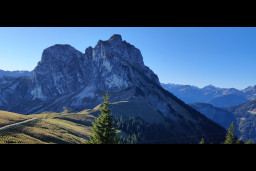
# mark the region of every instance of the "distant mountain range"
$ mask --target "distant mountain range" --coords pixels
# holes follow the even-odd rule
[[[221,125],[225,128],[228,129],[232,122],[234,122],[235,126],[236,133],[239,138],[246,141],[250,139],[252,139],[255,143],[256,141],[256,100],[255,100],[242,104],[230,107],[221,108],[219,107],[215,107],[210,104],[204,103],[197,103],[189,104],[190,106],[199,111],[210,119],[217,123]]]
[[[32,74],[32,72],[28,71],[5,71],[0,69],[0,78],[5,76],[10,77],[16,77],[27,76],[31,76]]]
[[[163,84],[162,82],[161,86],[182,100],[186,103],[195,103],[199,102],[204,103],[208,103],[213,105],[217,107],[226,107],[241,104],[252,100],[256,100],[256,86],[251,86],[243,90],[239,90],[234,88],[219,88],[211,85],[201,88],[199,88],[195,86],[188,85],[170,84]]]

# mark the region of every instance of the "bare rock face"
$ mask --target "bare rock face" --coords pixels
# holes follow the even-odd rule
[[[38,66],[34,69],[32,77],[33,83],[33,88],[31,93],[34,98],[43,99],[59,95],[66,93],[71,93],[79,89],[83,84],[83,79],[85,76],[83,72],[83,66],[81,62],[80,62],[84,55],[69,45],[55,45],[44,50],[42,56],[42,60],[38,64]]]
[[[166,123],[166,119],[172,121],[175,128],[174,132],[176,131],[183,135],[190,133],[194,134],[198,132],[207,133],[216,130],[225,131],[224,128],[218,126],[208,120],[202,115],[181,101],[176,97],[161,87],[158,77],[151,69],[144,65],[143,58],[139,49],[128,43],[122,39],[121,35],[113,35],[111,38],[105,41],[100,40],[95,47],[88,47],[83,53],[68,45],[55,45],[46,49],[43,51],[41,60],[32,72],[32,77],[19,77],[21,78],[0,81],[0,109],[26,114],[39,113],[45,111],[62,112],[64,107],[72,108],[75,112],[90,108],[93,108],[101,103],[103,99],[102,97],[107,90],[110,94],[110,102],[128,101],[131,104],[143,104],[143,106],[147,106],[154,111],[151,118],[157,113],[157,118],[162,118],[161,122]],[[142,112],[138,114],[143,118],[147,118],[147,113]]]
[[[62,106],[80,109],[87,107],[94,107],[101,102],[102,98],[103,92],[107,91],[112,92],[119,92],[134,87],[141,87],[147,84],[145,78],[159,85],[160,85],[157,75],[144,64],[140,50],[125,41],[123,41],[121,35],[113,35],[110,39],[105,41],[99,40],[97,44],[94,48],[90,46],[83,53],[68,45],[55,45],[48,48],[43,51],[41,60],[32,72],[32,76],[9,80],[1,90],[2,93],[0,105],[5,109],[11,110],[15,108],[18,112],[26,114],[35,113],[39,113],[45,110],[61,111],[64,107]],[[26,109],[17,107],[19,103],[23,103],[22,100],[16,104],[16,108],[10,105],[17,96],[21,98],[26,98],[26,102],[30,101],[34,106]],[[25,84],[28,83],[25,87],[26,92],[22,89],[17,89],[18,85]],[[48,104],[52,101],[54,104]],[[12,93],[14,89],[16,93]]]

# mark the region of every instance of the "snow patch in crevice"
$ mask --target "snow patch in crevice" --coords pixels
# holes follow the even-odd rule
[[[256,109],[254,110],[249,111],[247,112],[253,115],[256,115]]]
[[[77,98],[82,99],[86,97],[89,98],[94,98],[95,96],[95,88],[93,87],[86,87],[75,97],[79,97]]]
[[[31,90],[31,95],[33,96],[33,100],[37,98],[40,99],[44,99],[45,97],[43,94],[40,86],[36,87],[35,88]]]
[[[104,59],[102,64],[109,73],[112,69],[112,67],[110,63],[106,58],[105,61]]]
[[[128,87],[128,85],[126,81],[121,77],[120,77],[115,74],[111,75],[110,77],[106,78],[105,84],[108,88],[112,89],[110,88],[124,88]]]

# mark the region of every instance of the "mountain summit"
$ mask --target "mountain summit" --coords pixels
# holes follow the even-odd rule
[[[117,41],[121,42],[122,40],[122,36],[118,34],[114,34],[113,37],[112,35],[108,41]]]
[[[160,85],[158,76],[144,64],[140,50],[125,41],[123,41],[121,35],[115,34],[109,39],[105,41],[100,40],[94,48],[90,46],[83,53],[68,45],[63,45],[57,44],[48,48],[43,51],[41,60],[32,72],[32,77],[21,77],[10,82],[5,80],[0,81],[1,87],[1,104],[7,104],[0,107],[4,109],[26,114],[35,113],[39,113],[43,111],[54,111],[58,112],[62,111],[64,106],[77,110],[81,110],[87,108],[92,108],[99,104],[105,91],[114,92],[118,92],[133,89],[147,85],[149,80],[155,84]],[[17,102],[16,97],[23,99],[14,105],[10,105],[13,101]],[[124,101],[128,98],[121,96]],[[18,89],[18,87],[23,87],[23,89]],[[33,107],[29,106],[33,103]]]
[[[212,134],[216,132],[225,132],[224,128],[217,125],[195,110],[161,87],[158,77],[151,69],[144,65],[142,54],[139,49],[123,40],[121,35],[115,34],[109,39],[105,41],[100,40],[94,48],[90,46],[83,53],[68,45],[55,45],[48,48],[43,51],[41,60],[32,72],[32,77],[20,77],[16,79],[6,80],[0,80],[0,109],[25,114],[40,113],[45,111],[62,112],[64,107],[73,109],[75,111],[81,111],[85,109],[92,109],[101,103],[103,99],[102,97],[107,90],[110,95],[110,102],[115,104],[113,107],[113,115],[119,116],[122,115],[140,117],[151,123],[163,124],[167,127],[171,129],[173,136],[192,135],[205,135]],[[122,107],[119,112],[114,112],[118,107]]]

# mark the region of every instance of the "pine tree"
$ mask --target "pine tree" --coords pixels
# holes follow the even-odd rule
[[[117,144],[118,142],[118,133],[117,129],[113,127],[114,123],[113,119],[110,113],[112,111],[108,108],[109,102],[109,97],[108,92],[107,92],[104,98],[103,106],[104,107],[100,108],[101,113],[95,122],[91,123],[94,125],[91,128],[92,132],[92,136],[91,136],[89,141],[86,141],[87,144]]]
[[[227,132],[226,137],[226,141],[225,139],[224,144],[240,144],[240,142],[236,136],[234,132],[234,124],[233,121]]]
[[[200,144],[205,144],[204,138],[203,137],[199,143]]]

